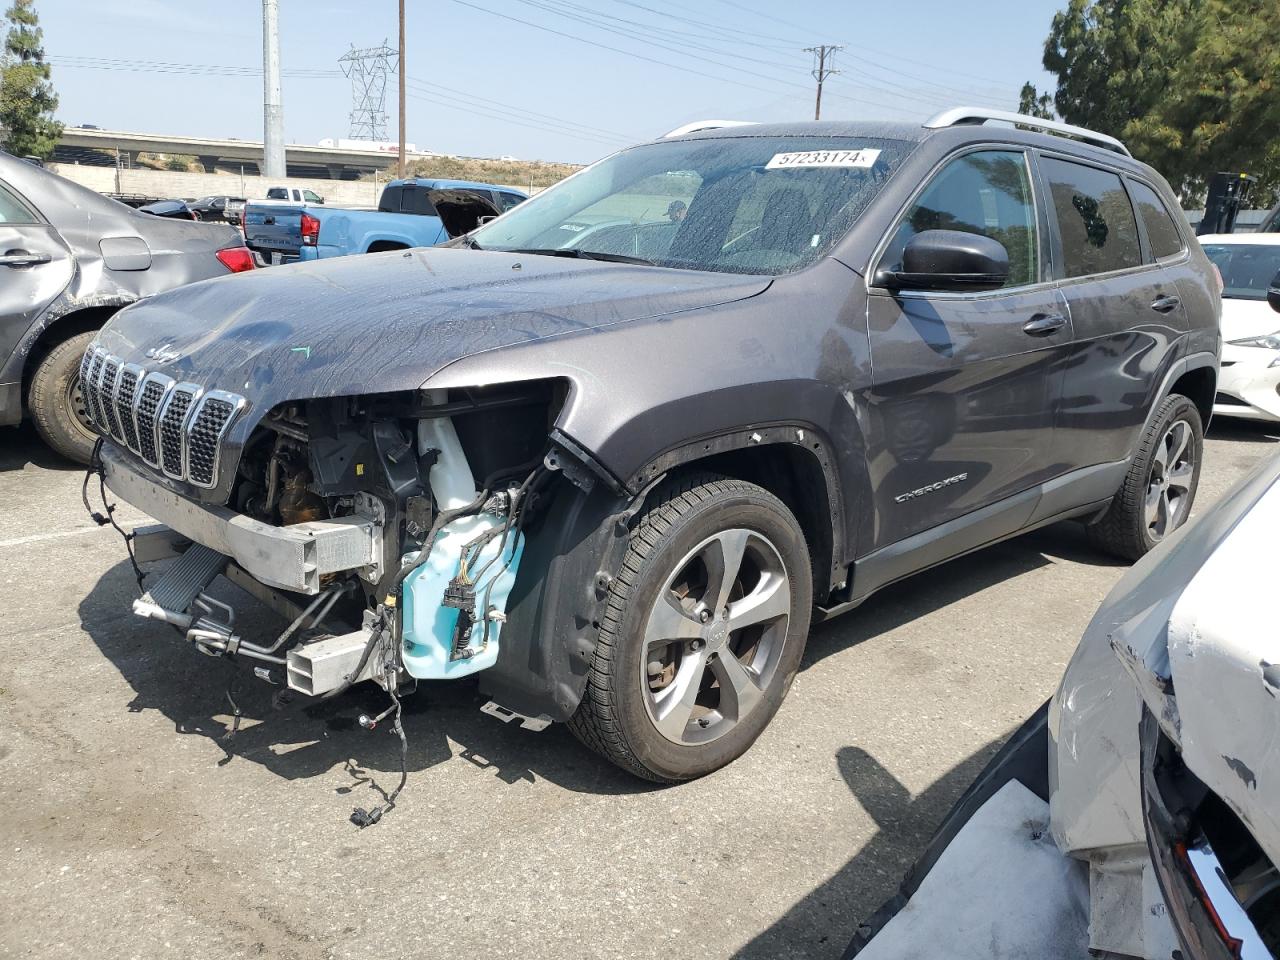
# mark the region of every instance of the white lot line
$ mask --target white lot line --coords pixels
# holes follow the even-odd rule
[[[97,526],[87,526],[64,531],[60,531],[34,535],[6,540],[0,540],[0,549],[50,540],[82,535],[88,533],[97,531],[105,528]]]

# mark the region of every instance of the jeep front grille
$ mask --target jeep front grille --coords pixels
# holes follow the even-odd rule
[[[205,488],[217,486],[221,442],[245,403],[243,397],[185,382],[177,383],[170,377],[121,360],[96,347],[90,347],[80,366],[81,388],[88,417],[98,432],[126,447],[151,466],[161,469],[167,476]]]

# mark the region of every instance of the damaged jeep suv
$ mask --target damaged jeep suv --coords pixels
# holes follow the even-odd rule
[[[309,263],[191,285],[119,312],[84,356],[85,402],[101,435],[100,466],[111,491],[164,524],[137,534],[138,559],[177,558],[152,574],[135,612],[173,624],[203,653],[238,659],[300,695],[329,698],[366,679],[400,696],[420,681],[476,675],[488,714],[535,729],[563,720],[586,744],[638,776],[671,782],[706,774],[744,753],[777,711],[798,669],[811,623],[851,609],[883,585],[1005,537],[1068,517],[1086,522],[1099,544],[1130,559],[1148,551],[1188,517],[1219,363],[1219,288],[1166,183],[1109,137],[1028,118],[957,109],[920,126],[829,123],[693,126],[603,160],[447,246]],[[290,624],[276,637],[238,635],[233,609],[207,592],[218,575],[279,610]]]

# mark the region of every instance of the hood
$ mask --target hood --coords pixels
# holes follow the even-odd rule
[[[766,289],[771,279],[544,256],[433,248],[331,259],[252,271],[178,288],[118,312],[100,333],[97,344],[113,354],[178,379],[244,395],[259,414],[284,400],[415,389],[446,364],[475,354],[552,337],[594,335],[620,323],[668,315],[750,297]]]
[[[1274,310],[1266,300],[1253,300],[1240,298],[1224,297],[1222,301],[1222,312],[1221,327],[1223,339],[1228,342],[1242,338],[1264,336],[1277,332],[1280,328],[1280,313]]]

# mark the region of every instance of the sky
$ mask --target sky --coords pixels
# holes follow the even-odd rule
[[[823,96],[823,118],[923,120],[946,105],[973,105],[1015,110],[1023,81],[1053,88],[1039,61],[1052,16],[1065,0],[980,0],[978,4],[941,0],[790,0],[413,0],[406,0],[407,140],[421,149],[470,156],[587,162],[695,119],[812,120],[814,91],[810,45],[843,43]],[[261,2],[252,0],[36,0],[64,124],[166,134],[262,140]],[[341,73],[339,58],[353,47],[396,46],[397,0],[280,0],[285,140],[303,144],[348,136],[352,83]],[[395,74],[386,87],[389,136],[396,138]]]

